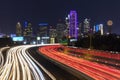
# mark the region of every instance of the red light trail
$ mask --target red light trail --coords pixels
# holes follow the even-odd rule
[[[110,66],[105,66],[104,64],[104,66],[100,64],[93,62],[92,62],[82,59],[75,57],[65,54],[61,53],[63,52],[58,52],[57,49],[61,46],[47,46],[39,48],[39,51],[45,55],[57,61],[73,68],[91,77],[96,80],[120,80],[120,70],[113,68],[108,67]]]

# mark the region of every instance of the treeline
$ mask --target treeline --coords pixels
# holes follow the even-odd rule
[[[76,48],[77,47],[89,48],[102,50],[115,51],[119,51],[120,53],[120,36],[115,34],[103,35],[93,34],[95,35],[89,35],[85,37],[78,37],[78,40],[75,44]]]
[[[0,38],[0,47],[8,46],[12,46],[13,44],[13,42],[11,38],[5,38],[7,37],[3,38]]]

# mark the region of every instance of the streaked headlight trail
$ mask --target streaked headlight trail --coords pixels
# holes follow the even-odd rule
[[[5,48],[0,49],[0,80],[45,80],[45,79],[44,75],[43,75],[41,70],[40,71],[40,67],[42,67],[41,69],[44,69],[45,73],[49,74],[51,76],[48,76],[52,78],[50,79],[56,80],[52,74],[51,74],[46,70],[46,72],[43,66],[38,63],[34,59],[32,56],[30,56],[27,50],[27,49],[31,47],[35,47],[37,45],[26,45],[22,46],[19,46],[11,48],[7,51],[6,61],[3,56],[2,50],[7,49]]]

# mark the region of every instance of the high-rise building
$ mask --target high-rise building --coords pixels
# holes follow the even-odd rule
[[[103,24],[101,24],[99,25],[101,34],[102,36],[104,34],[103,29]]]
[[[98,34],[103,35],[103,24],[99,24],[95,26],[94,27],[93,31],[96,33],[100,33]]]
[[[66,24],[65,26],[64,22],[60,21],[59,22],[56,27],[56,29],[57,37],[56,37],[58,42],[60,42],[61,41],[63,36],[65,36],[64,32],[66,29]]]
[[[24,33],[23,31],[24,40],[25,44],[35,44],[33,43],[35,39],[34,38],[33,33],[32,24],[29,22],[25,22],[24,27]]]
[[[77,12],[75,11],[70,11],[69,24],[69,36],[72,37],[77,38],[78,34],[78,30],[77,32],[78,29],[77,20]]]
[[[82,23],[79,23],[78,28],[78,36],[81,36],[82,34]]]
[[[32,38],[33,34],[33,31],[31,22],[30,24],[29,22],[26,28],[25,26],[24,33],[23,32],[24,36],[31,36]]]
[[[49,30],[50,43],[55,43],[55,39],[57,35],[56,31],[57,30],[51,27]]]
[[[22,28],[20,22],[18,22],[16,26],[16,36],[22,36]]]
[[[37,25],[39,26],[38,30],[38,35],[41,37],[45,37],[49,36],[49,31],[47,30],[49,30],[48,26],[49,28],[48,23],[41,23]]]
[[[100,31],[99,25],[95,25],[97,26],[94,26],[93,32],[95,33]]]
[[[50,28],[49,30],[49,34],[50,38],[55,38],[57,36],[56,29]]]
[[[67,38],[68,36],[69,38],[69,19],[70,15],[68,15],[65,19],[66,30],[65,28],[64,33]]]
[[[41,39],[41,41],[40,39],[41,43],[48,43],[49,41],[49,27],[48,23],[39,23],[38,26],[39,26],[38,31],[38,35]]]
[[[28,22],[26,20],[24,23],[24,27],[27,27],[28,26]]]
[[[90,30],[90,20],[86,18],[84,21],[83,29],[84,29],[83,33],[86,34],[88,34]]]

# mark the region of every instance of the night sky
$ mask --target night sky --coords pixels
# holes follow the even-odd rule
[[[10,33],[15,33],[16,25],[19,20],[23,26],[24,21],[29,21],[32,23],[32,27],[35,28],[37,28],[39,23],[43,22],[47,22],[51,25],[55,25],[58,21],[59,19],[63,19],[62,20],[67,16],[71,9],[72,10],[76,10],[78,14],[78,21],[82,23],[85,18],[89,18],[91,21],[91,26],[101,23],[103,23],[106,31],[107,31],[107,26],[106,24],[108,20],[113,20],[112,32],[115,33],[120,34],[120,0],[18,0],[1,0],[0,3],[0,33],[5,33],[9,34]]]

